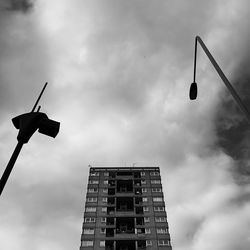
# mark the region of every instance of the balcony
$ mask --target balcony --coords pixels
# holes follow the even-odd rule
[[[142,197],[136,197],[135,200],[135,205],[142,205],[143,204]]]
[[[131,178],[132,176],[132,172],[130,171],[118,171],[117,173],[117,177],[127,177]]]
[[[132,193],[133,191],[133,181],[131,180],[117,180],[117,192],[120,193]]]
[[[106,228],[106,237],[114,237],[114,229],[112,228]]]
[[[106,223],[107,226],[114,226],[114,217],[108,217]]]
[[[141,250],[146,249],[146,240],[140,240],[137,242],[138,246],[137,250]]]
[[[135,188],[135,195],[142,195],[142,189],[140,188]]]
[[[134,178],[141,178],[141,172],[134,172]]]
[[[116,222],[116,236],[122,237],[123,239],[122,235],[124,235],[125,238],[128,237],[127,234],[135,234],[135,230],[134,219],[133,217],[117,217]]]
[[[115,207],[107,207],[107,215],[113,215],[115,212]]]
[[[136,180],[135,179],[134,184],[136,187],[140,187],[141,185],[141,180]]]
[[[135,247],[135,241],[133,240],[118,240],[120,241],[116,241],[116,250],[133,250],[137,249]]]
[[[108,182],[108,186],[111,187],[115,187],[115,180],[109,180]]]
[[[115,188],[108,188],[108,195],[115,195]]]
[[[115,250],[115,248],[114,241],[112,240],[106,240],[105,245],[105,250]]]
[[[110,206],[114,206],[115,204],[115,198],[113,197],[108,197],[107,201],[107,205]]]
[[[116,234],[135,234],[135,230],[131,228],[132,229],[126,229],[128,228],[124,229],[126,228],[122,229],[116,229]]]
[[[136,226],[143,226],[145,224],[144,221],[144,217],[137,217],[136,220]]]
[[[136,207],[135,210],[136,214],[140,214],[140,215],[144,214],[143,209],[143,207]]]
[[[114,171],[110,171],[109,174],[109,178],[114,179],[116,177],[116,173]]]
[[[133,212],[134,210],[134,204],[133,197],[117,197],[117,203],[116,201],[117,205],[117,210],[115,211],[120,212]]]

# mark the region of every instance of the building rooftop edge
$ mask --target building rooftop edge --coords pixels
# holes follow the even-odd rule
[[[148,169],[146,170],[152,169],[157,170],[155,169],[159,170],[161,168],[157,166],[150,166],[152,167],[147,166],[143,167],[107,167],[109,166],[105,167],[94,167],[90,165],[89,164],[90,169],[106,170],[108,169],[111,170],[117,170],[115,169],[120,170],[120,169],[123,170],[135,170]]]

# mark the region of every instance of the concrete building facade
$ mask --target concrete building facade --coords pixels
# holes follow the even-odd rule
[[[139,250],[143,249],[162,250],[172,250],[169,232],[161,181],[160,171],[159,167],[149,167],[109,168],[91,167],[89,171],[89,177],[87,190],[83,225],[80,250]]]

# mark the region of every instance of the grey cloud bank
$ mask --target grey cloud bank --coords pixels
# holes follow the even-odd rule
[[[88,164],[94,163],[147,164],[160,165],[163,178],[166,205],[169,218],[173,249],[179,250],[214,249],[223,250],[248,249],[249,243],[249,184],[240,185],[235,178],[240,166],[238,161],[248,159],[247,155],[232,153],[230,145],[247,143],[239,137],[235,138],[226,131],[229,126],[237,127],[242,118],[227,96],[226,91],[203,53],[199,50],[199,64],[197,79],[200,85],[199,99],[195,102],[188,101],[188,90],[192,77],[194,36],[200,35],[222,67],[238,86],[240,63],[248,62],[246,48],[248,35],[246,31],[249,5],[248,1],[229,1],[222,3],[218,1],[93,1],[36,1],[30,12],[1,10],[0,23],[0,77],[1,81],[0,92],[1,115],[0,124],[0,159],[3,171],[15,143],[16,132],[9,120],[15,115],[30,110],[36,97],[45,81],[50,83],[41,102],[43,111],[62,123],[60,134],[54,141],[36,134],[22,152],[1,199],[0,233],[2,249],[71,249],[79,247]],[[228,122],[225,117],[235,117]]]

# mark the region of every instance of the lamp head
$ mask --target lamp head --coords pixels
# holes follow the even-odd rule
[[[40,121],[38,132],[51,137],[55,138],[59,131],[60,125],[60,123],[56,121],[55,121],[47,118],[42,120],[41,119],[41,123]]]
[[[47,115],[45,113],[37,112],[29,112],[31,113],[26,113],[18,116],[12,119],[13,125],[14,123],[15,128],[19,129],[19,133],[18,134],[17,139],[23,143],[27,143],[36,130],[38,129],[38,132],[51,137],[55,138],[59,131],[60,125],[60,123],[56,121],[49,119]]]
[[[191,84],[189,92],[189,96],[190,100],[195,100],[197,97],[198,90],[197,89],[197,84],[198,83],[195,82],[191,83]]]

